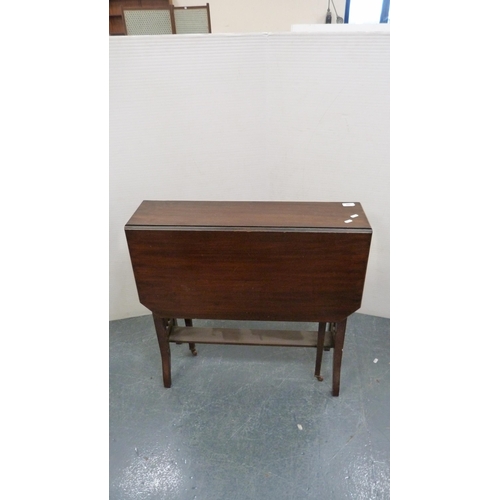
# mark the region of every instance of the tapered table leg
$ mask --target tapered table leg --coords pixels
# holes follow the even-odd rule
[[[322,322],[323,323],[319,323],[318,334],[317,348],[316,357],[315,376],[319,381],[323,381],[323,378],[320,373],[321,372],[322,356],[323,352],[325,335],[326,323]]]
[[[168,320],[153,313],[153,318],[161,354],[163,377],[164,387],[169,388],[171,387],[171,358],[169,340],[170,331],[173,326],[174,319]]]
[[[340,381],[340,375],[342,358],[344,341],[347,319],[343,320],[343,321],[336,323],[336,329],[333,354],[333,371],[332,394],[335,397],[339,395]]]
[[[332,327],[333,323],[329,322],[327,322],[326,325],[326,331],[329,337],[330,336],[331,338],[332,334]],[[330,351],[330,345],[333,346],[333,341],[331,341],[329,346],[324,347],[324,351]]]
[[[193,356],[196,356],[197,354],[195,343],[191,342],[189,342],[189,348]],[[191,327],[193,326],[192,319],[184,319],[186,327]]]

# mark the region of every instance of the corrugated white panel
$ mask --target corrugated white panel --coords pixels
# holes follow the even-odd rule
[[[336,33],[308,33],[110,37],[110,261],[110,316],[114,319],[148,313],[138,302],[122,226],[143,199],[361,201],[374,229],[374,234],[362,312],[389,317],[389,33],[341,32]]]

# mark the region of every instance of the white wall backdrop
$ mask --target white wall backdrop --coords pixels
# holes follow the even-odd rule
[[[290,31],[291,24],[304,24],[325,23],[328,4],[328,0],[237,0],[208,0],[210,8],[212,33],[236,33],[259,32],[279,32]],[[207,0],[173,0],[173,5],[178,6],[206,5]],[[344,17],[345,13],[345,0],[335,0],[335,7],[339,16]],[[335,21],[335,15],[333,7],[329,8]]]
[[[374,231],[361,313],[389,317],[389,27],[383,32],[288,33],[267,34],[110,37],[110,320],[150,313],[138,301],[124,233],[124,225],[143,199],[311,201],[361,201]]]

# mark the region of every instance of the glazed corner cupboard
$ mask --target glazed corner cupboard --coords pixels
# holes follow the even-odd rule
[[[143,201],[124,227],[140,303],[152,312],[161,355],[164,387],[172,386],[170,343],[187,343],[193,355],[197,354],[196,344],[231,344],[273,346],[309,347],[316,349],[315,377],[321,381],[322,352],[333,350],[332,395],[339,396],[342,353],[348,316],[360,309],[372,235],[372,229],[359,202],[233,202]],[[198,328],[192,319],[257,321],[318,322],[318,331]]]

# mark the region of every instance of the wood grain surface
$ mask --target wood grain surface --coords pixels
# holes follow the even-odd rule
[[[227,201],[207,202],[175,201],[143,201],[127,224],[130,229],[134,226],[214,227],[239,228],[275,228],[306,229],[310,228],[335,229],[361,229],[372,230],[360,203],[354,202],[354,206],[345,206],[340,202],[231,202]]]

